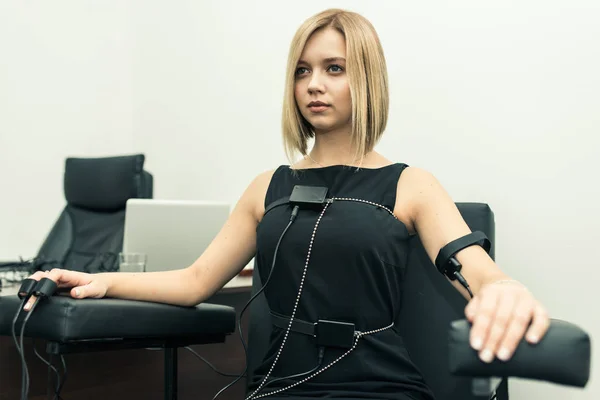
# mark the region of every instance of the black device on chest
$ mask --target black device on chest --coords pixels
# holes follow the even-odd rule
[[[314,186],[306,186],[296,185],[293,190],[289,198],[289,203],[293,205],[297,205],[303,208],[312,208],[316,209],[321,208],[327,199],[328,188],[324,187]]]

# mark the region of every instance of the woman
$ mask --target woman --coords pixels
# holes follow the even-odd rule
[[[289,55],[283,113],[284,146],[291,158],[299,151],[304,157],[299,162],[260,174],[249,185],[220,233],[191,267],[176,271],[140,274],[110,273],[93,275],[65,270],[34,273],[33,278],[49,277],[64,287],[72,287],[71,297],[80,298],[105,296],[192,306],[209,298],[255,257],[264,283],[270,277],[265,293],[272,313],[277,319],[266,356],[254,375],[247,398],[280,396],[409,399],[429,399],[433,397],[409,357],[395,328],[401,291],[401,273],[406,261],[407,239],[417,233],[432,261],[444,245],[471,232],[451,199],[430,172],[391,161],[373,150],[385,129],[388,112],[388,88],[385,58],[377,35],[370,23],[358,14],[335,9],[322,12],[306,20],[293,39]],[[464,311],[473,324],[470,343],[484,361],[508,360],[524,335],[531,344],[541,340],[550,322],[544,309],[524,286],[506,276],[480,246],[470,246],[456,255],[474,295]],[[325,319],[352,325],[353,332],[362,332],[347,346],[317,344],[315,337],[292,330],[290,318],[313,322]],[[326,187],[328,197],[340,199],[314,210],[301,208],[288,230],[291,206],[277,207],[265,214],[266,206],[291,193],[295,185]],[[457,281],[451,281],[458,291],[470,298]],[[314,140],[310,153],[307,143]]]

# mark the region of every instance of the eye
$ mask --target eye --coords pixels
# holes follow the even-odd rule
[[[300,67],[296,69],[295,75],[298,76],[305,74],[307,71],[308,73],[308,69],[304,67]]]
[[[334,65],[329,66],[328,70],[335,73],[338,73],[343,71],[343,68],[339,65],[334,64]]]

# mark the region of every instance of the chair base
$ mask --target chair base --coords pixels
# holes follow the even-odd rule
[[[193,338],[161,339],[107,339],[74,341],[65,343],[50,341],[46,343],[46,353],[50,356],[49,360],[52,366],[54,357],[68,354],[96,352],[146,348],[159,349],[163,349],[164,353],[164,400],[177,400],[178,394],[178,348],[192,345],[216,343],[224,343],[227,335],[225,334],[212,334]],[[48,368],[48,378],[47,395],[48,400],[53,400],[55,388],[52,376],[53,372],[51,368]]]

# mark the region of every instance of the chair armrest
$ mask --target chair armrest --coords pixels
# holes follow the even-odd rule
[[[74,299],[70,297],[55,295],[40,303],[31,316],[25,330],[24,336],[66,343],[72,341],[108,339],[141,339],[156,338],[171,339],[186,338],[204,335],[231,334],[235,329],[235,310],[231,307],[206,303],[191,307],[182,307],[157,303],[106,298],[100,299]],[[20,303],[20,299],[16,295],[0,297],[0,335],[11,335],[12,321]],[[17,322],[17,329],[20,330],[24,312]]]
[[[471,325],[467,320],[463,319],[452,322],[449,332],[449,365],[451,373],[462,376],[481,377],[516,377],[540,380],[576,387],[585,387],[589,379],[590,373],[591,343],[589,335],[579,327],[566,321],[551,319],[550,327],[541,341],[535,345],[531,345],[526,340],[522,340],[510,360],[506,362],[496,359],[488,364],[479,359],[478,352],[470,346],[469,339]]]

